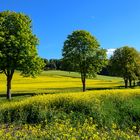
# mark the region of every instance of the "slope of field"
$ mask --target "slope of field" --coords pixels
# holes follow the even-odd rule
[[[25,95],[29,95],[36,94],[41,93],[39,94],[48,93],[54,93],[73,92],[82,91],[82,86],[80,76],[78,73],[71,72],[57,71],[45,71],[39,76],[35,78],[24,77],[24,79],[17,71],[14,75],[12,82],[12,91],[13,95],[20,95],[18,94]],[[120,88],[123,84],[123,82],[121,78],[112,77],[104,76],[97,76],[96,78],[92,79],[87,79],[87,90],[98,90],[105,89]],[[5,95],[6,91],[6,78],[5,76],[1,74],[0,77],[0,95],[3,96]]]
[[[39,77],[35,78],[22,78],[17,71],[13,77],[12,88],[12,95],[19,97],[13,97],[11,101],[6,100],[5,97],[0,97],[0,140],[15,140],[19,139],[34,140],[42,139],[40,140],[59,140],[63,139],[74,140],[127,140],[140,140],[140,89],[125,89],[122,87],[123,83],[122,79],[120,78],[104,76],[98,76],[94,79],[87,79],[87,91],[83,93],[82,91],[81,93],[82,87],[79,73],[70,72],[56,71],[47,71],[42,73]],[[5,96],[6,82],[4,75],[0,75],[0,96]],[[35,95],[37,96],[30,96]]]

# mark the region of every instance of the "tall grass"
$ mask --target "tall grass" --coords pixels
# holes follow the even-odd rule
[[[19,97],[14,97],[12,101],[7,101],[4,97],[0,97],[0,140],[11,139],[34,139],[48,139],[53,140],[57,139],[86,140],[92,139],[99,140],[106,139],[110,140],[114,139],[127,140],[127,139],[138,140],[140,139],[140,89],[112,89],[117,88],[123,84],[122,79],[118,78],[113,79],[112,77],[99,76],[95,79],[87,79],[87,89],[86,93],[80,92],[81,88],[81,81],[77,73],[71,73],[55,71],[41,73],[43,74],[36,79],[26,78],[22,78],[17,72],[13,78],[12,89],[12,93],[16,95],[24,95]],[[0,75],[0,82],[1,84],[0,93],[4,95],[5,89],[5,85],[4,75]],[[48,94],[50,93],[56,93],[54,94]],[[30,96],[35,95],[37,96]]]
[[[109,127],[114,123],[119,124],[117,125],[121,128],[129,127],[131,128],[134,124],[139,130],[140,126],[140,90],[139,89],[135,90],[109,90],[92,92],[80,93],[82,92],[77,93],[46,95],[32,97],[21,101],[9,102],[5,103],[1,103],[0,108],[0,122],[3,123],[13,123],[11,122],[20,123],[39,123],[46,120],[46,119],[50,122],[54,120],[56,116],[57,117],[63,119],[67,118],[71,119],[73,123],[76,123],[80,121],[82,123],[87,118],[88,118],[92,117],[94,122],[99,126],[102,127],[108,126]]]

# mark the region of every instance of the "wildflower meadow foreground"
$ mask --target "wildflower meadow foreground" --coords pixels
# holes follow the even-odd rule
[[[0,139],[3,140],[7,139],[8,140],[24,139],[29,140],[41,139],[60,140],[83,140],[87,139],[96,140],[104,140],[102,139],[111,140],[128,140],[126,139],[135,140],[139,140],[140,138],[140,89],[131,89],[127,90],[123,89],[117,89],[115,90],[88,91],[84,93],[80,92],[76,92],[62,93],[42,95],[37,95],[33,97],[20,98],[16,98],[10,101],[1,100],[0,109]]]

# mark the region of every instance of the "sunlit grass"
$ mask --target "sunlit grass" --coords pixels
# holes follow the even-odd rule
[[[106,139],[110,140],[115,139],[119,139],[128,140],[126,139],[139,140],[140,138],[140,89],[123,89],[123,81],[121,78],[104,76],[98,76],[94,79],[87,79],[87,91],[83,93],[82,90],[81,80],[78,73],[72,73],[60,71],[48,71],[42,73],[39,77],[35,78],[22,78],[18,72],[16,72],[13,78],[12,85],[12,95],[18,95],[18,97],[13,97],[11,101],[7,101],[5,97],[0,97],[0,139],[4,140],[7,139],[51,139],[68,139],[72,140],[81,139],[85,140],[94,139],[101,140]],[[0,75],[0,94],[5,96],[6,88],[6,80],[4,75]],[[30,96],[35,94],[37,96]]]
[[[110,140],[115,139],[121,139],[125,140],[130,139],[135,140],[139,140],[140,128],[140,123],[139,119],[140,115],[140,89],[126,89],[128,90],[122,89],[115,90],[87,91],[84,93],[82,92],[58,94],[39,95],[26,99],[1,102],[0,105],[0,129],[0,139],[9,139],[13,137],[15,139],[21,138],[30,139],[65,139],[97,139],[99,140],[106,139]],[[133,122],[133,117],[135,119]]]
[[[35,93],[35,94],[42,93],[57,93],[70,92],[74,92],[81,91],[82,89],[82,85],[80,77],[81,76],[77,73],[72,72],[54,71],[46,71],[48,72],[44,72],[39,76],[35,78],[25,77],[24,78],[17,72],[14,74],[12,82],[12,93]],[[86,86],[87,84],[87,90],[91,90],[113,88],[118,88],[118,87],[123,85],[122,79],[120,78],[104,76],[97,76],[96,78],[92,79],[87,79]],[[6,78],[2,73],[0,76],[0,84],[1,86],[0,90],[0,94],[5,94],[6,92]]]

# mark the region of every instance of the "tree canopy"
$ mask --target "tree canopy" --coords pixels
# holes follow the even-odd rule
[[[131,87],[131,81],[134,80],[135,80],[139,77],[137,77],[139,72],[138,69],[140,60],[139,58],[139,54],[136,49],[132,48],[134,47],[125,46],[117,49],[116,49],[113,55],[114,56],[111,56],[109,64],[111,68],[111,70],[115,75],[123,78],[125,83],[125,86],[127,89],[128,85],[128,80]]]
[[[7,77],[7,98],[10,99],[11,97],[10,91],[11,87],[11,81],[15,70],[19,70],[23,76],[34,76],[40,73],[43,66],[43,62],[41,58],[40,59],[37,53],[37,49],[36,46],[37,46],[39,42],[37,38],[32,32],[32,27],[31,20],[28,16],[21,13],[18,13],[9,11],[5,11],[0,13],[0,69]]]
[[[63,57],[63,61],[64,61],[71,66],[71,69],[77,71],[75,72],[79,72],[81,74],[81,78],[83,86],[83,91],[87,90],[86,89],[85,85],[86,79],[88,76],[93,77],[95,76],[97,72],[99,72],[106,62],[106,51],[103,49],[101,49],[99,44],[95,37],[93,36],[88,32],[84,30],[76,30],[78,31],[74,31],[71,35],[68,35],[67,39],[64,43],[64,46],[62,52]]]

